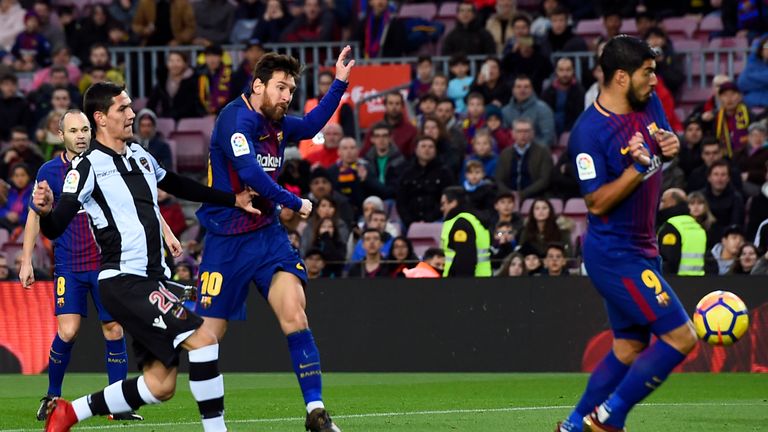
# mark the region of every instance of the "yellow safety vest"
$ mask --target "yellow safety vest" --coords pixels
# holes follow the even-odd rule
[[[490,233],[474,215],[463,211],[443,224],[441,235],[442,246],[446,257],[446,261],[443,276],[447,277],[453,262],[456,252],[448,248],[450,233],[455,223],[461,218],[467,220],[473,227],[475,234],[475,239],[477,254],[477,263],[475,267],[475,276],[482,277],[488,277],[492,276],[492,269],[490,261]]]
[[[704,267],[705,263],[704,259],[706,251],[706,232],[696,220],[689,215],[681,215],[670,218],[667,222],[676,228],[680,235],[681,249],[681,258],[678,272],[677,274],[683,276],[701,276],[705,275]]]

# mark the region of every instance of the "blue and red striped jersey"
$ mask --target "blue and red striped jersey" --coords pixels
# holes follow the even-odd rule
[[[318,105],[303,117],[285,116],[281,121],[269,121],[252,107],[246,95],[242,95],[227,105],[220,113],[211,137],[208,171],[208,185],[219,190],[236,193],[249,186],[259,194],[253,201],[253,206],[261,210],[261,215],[250,214],[236,208],[226,207],[204,203],[197,213],[200,223],[210,232],[221,235],[233,235],[253,231],[277,221],[277,204],[298,211],[301,207],[301,199],[278,185],[276,181],[282,167],[285,144],[314,137],[325,125],[338,106],[347,84],[336,79]]]
[[[671,129],[658,97],[653,93],[644,110],[622,115],[611,113],[597,102],[581,114],[571,132],[568,147],[569,155],[575,166],[582,195],[587,195],[620,177],[625,169],[634,163],[627,144],[635,132],[641,132],[652,156],[651,166],[646,174],[643,182],[627,197],[602,217],[589,213],[587,235],[591,244],[599,244],[606,252],[619,250],[634,252],[648,258],[658,257],[658,248],[655,228],[656,216],[660,198],[662,181],[660,148],[654,137],[655,130],[663,129],[667,131]]]
[[[81,209],[62,235],[53,241],[55,266],[55,272],[83,272],[100,270],[100,252],[95,242],[88,217],[85,211]],[[66,174],[70,168],[71,163],[66,156],[66,152],[62,152],[60,156],[49,161],[42,165],[38,172],[36,182],[47,181],[54,195],[54,205],[60,199]]]

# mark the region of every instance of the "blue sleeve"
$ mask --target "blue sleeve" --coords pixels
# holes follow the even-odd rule
[[[235,120],[235,129],[230,137],[217,137],[222,140],[229,140],[229,142],[221,142],[220,148],[230,161],[241,179],[261,196],[274,202],[296,211],[300,210],[302,203],[300,198],[278,185],[263,169],[256,159],[256,154],[253,142],[253,137],[260,130],[258,117],[253,115],[239,115]]]
[[[663,107],[660,100],[654,92],[651,103],[653,104],[656,114],[656,118],[659,122],[658,126],[662,129],[674,132],[669,122]]]
[[[336,79],[332,84],[328,92],[320,101],[317,106],[302,118],[287,116],[284,118],[283,127],[286,141],[298,141],[314,137],[327,123],[335,111],[338,107],[342,97],[347,88],[348,84]]]
[[[56,186],[51,182],[49,178],[49,174],[47,165],[43,165],[38,171],[36,179],[34,184],[32,188],[32,192],[37,189],[37,184],[42,181],[47,181],[52,189]],[[33,202],[32,195],[30,194],[29,204],[29,208],[36,212],[39,212],[39,209],[35,206]]]
[[[595,191],[608,182],[608,165],[603,148],[600,142],[599,136],[591,136],[594,132],[590,131],[589,122],[580,121],[582,127],[574,128],[571,133],[568,146],[570,156],[575,166],[575,170],[582,195],[585,196]]]

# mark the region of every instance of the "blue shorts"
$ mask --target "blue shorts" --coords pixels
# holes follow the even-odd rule
[[[661,258],[647,258],[628,252],[605,252],[590,248],[584,248],[584,263],[589,276],[598,291],[604,299],[611,327],[615,338],[638,340],[648,344],[651,334],[660,336],[688,322],[689,318],[678,298],[661,274]]]
[[[245,304],[250,283],[254,282],[261,295],[267,300],[273,275],[280,270],[297,276],[302,283],[306,285],[307,277],[304,264],[297,250],[290,244],[285,229],[278,223],[274,223],[252,232],[228,236],[206,233],[205,246],[199,272],[198,294],[194,312],[202,316],[234,320],[242,320],[246,319]]]
[[[103,322],[108,322],[115,321],[103,306],[100,297],[98,286],[98,278],[99,270],[95,271],[77,272],[56,272],[54,275],[55,315],[68,314],[78,314],[84,317],[88,316],[87,295],[90,293],[95,306],[98,312],[99,319]]]

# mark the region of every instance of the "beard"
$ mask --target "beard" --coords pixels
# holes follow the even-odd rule
[[[262,103],[261,109],[263,113],[268,120],[275,121],[279,121],[283,119],[287,112],[288,106],[287,104],[274,104],[266,93],[264,99]]]
[[[627,92],[627,98],[630,105],[633,111],[643,111],[647,105],[650,99],[650,91],[644,98],[639,92],[633,84],[630,84],[630,87]]]

